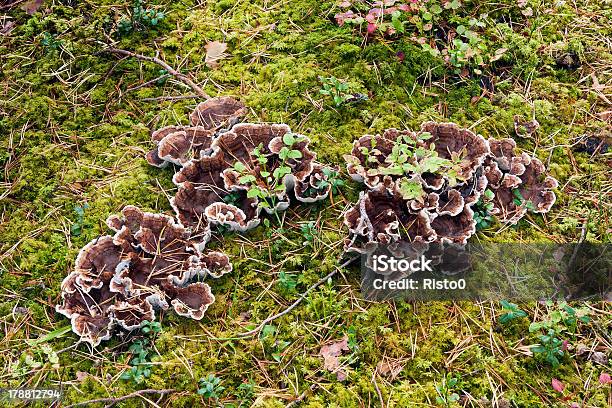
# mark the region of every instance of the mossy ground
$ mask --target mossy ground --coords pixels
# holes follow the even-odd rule
[[[521,305],[530,315],[504,327],[497,322],[500,307],[492,303],[369,303],[360,298],[357,268],[348,269],[310,294],[299,307],[271,324],[275,329],[263,337],[235,339],[236,335],[290,304],[307,287],[337,267],[343,246],[342,211],[358,196],[359,186],[351,183],[329,201],[317,205],[292,207],[283,216],[285,234],[279,233],[276,220],[247,234],[216,236],[212,244],[231,255],[235,272],[211,283],[217,300],[202,321],[196,322],[167,313],[161,316],[163,331],[155,342],[152,375],[140,385],[118,378],[127,365],[130,336],[106,342],[95,351],[77,342],[71,333],[48,342],[60,357],[55,366],[38,347],[25,344],[69,323],[54,311],[62,278],[67,275],[81,246],[107,231],[103,221],[127,203],[170,214],[173,169],[158,170],[145,163],[150,131],[170,123],[183,123],[197,100],[146,99],[192,93],[173,77],[135,90],[129,89],[160,76],[160,66],[101,53],[109,24],[132,7],[128,2],[46,1],[32,17],[16,7],[0,19],[0,24],[15,23],[14,29],[0,38],[1,71],[0,132],[0,255],[1,387],[58,387],[62,381],[65,404],[125,394],[144,388],[177,390],[157,402],[160,406],[234,405],[283,406],[296,399],[304,406],[436,406],[436,389],[448,373],[460,380],[454,388],[467,406],[478,406],[478,400],[509,401],[514,407],[565,406],[603,407],[610,403],[610,388],[596,382],[601,372],[611,368],[574,356],[578,343],[610,354],[610,306],[590,303],[592,321],[567,338],[571,347],[558,369],[530,356],[528,345],[538,341],[528,330],[529,322],[543,320],[549,306]],[[609,2],[529,2],[535,13],[527,19],[513,2],[466,4],[464,15],[488,13],[492,22],[485,33],[508,51],[495,74],[496,92],[483,96],[479,75],[461,78],[405,38],[365,40],[351,27],[337,27],[331,20],[338,7],[330,0],[149,2],[164,9],[167,16],[156,28],[122,37],[115,46],[148,55],[158,52],[169,63],[194,77],[210,95],[237,95],[250,107],[249,121],[287,122],[294,130],[310,137],[321,162],[340,165],[354,138],[390,127],[417,128],[423,120],[451,120],[487,136],[514,137],[520,146],[541,158],[560,182],[557,204],[547,216],[528,216],[512,229],[496,226],[479,234],[480,240],[575,242],[583,224],[589,241],[610,242],[610,156],[575,151],[575,141],[588,136],[609,135],[610,127],[596,114],[610,109],[612,70]],[[352,92],[368,94],[370,100],[337,108],[319,93],[318,75],[346,80]],[[348,377],[343,381],[323,369],[319,348],[326,342],[344,337],[350,334],[352,350],[340,360]],[[228,43],[229,56],[214,70],[204,65],[204,45],[213,39]],[[214,373],[225,387],[216,401],[196,394],[198,379]],[[536,117],[541,127],[533,138],[521,139],[514,134],[513,116]],[[582,65],[575,70],[563,69],[555,61],[565,51],[578,54]],[[312,244],[304,247],[299,225],[315,220],[317,234]],[[393,379],[375,367],[384,360],[404,367]],[[297,276],[297,288],[284,289],[277,278],[282,271]],[[550,385],[552,377],[566,383],[565,400]],[[42,45],[45,31],[62,43],[56,47]],[[147,400],[134,397],[119,406],[146,406]],[[28,365],[31,358],[42,366]]]

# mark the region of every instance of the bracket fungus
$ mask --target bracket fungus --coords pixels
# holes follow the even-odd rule
[[[167,215],[145,212],[134,206],[125,206],[120,217],[112,216],[107,219],[108,226],[116,233],[112,236],[106,235],[92,241],[83,247],[76,259],[74,271],[67,276],[62,283],[62,302],[55,307],[57,311],[71,319],[73,331],[84,340],[95,346],[110,337],[115,326],[128,330],[132,330],[141,326],[143,322],[155,320],[155,309],[168,309],[171,305],[178,314],[200,320],[205,310],[215,301],[210,286],[203,282],[190,283],[196,277],[200,280],[209,277],[217,278],[233,269],[227,255],[213,251],[204,251],[204,245],[210,237],[210,230],[193,238],[190,231]]]
[[[157,147],[146,156],[151,164],[161,167],[169,162],[182,166],[172,179],[179,190],[170,201],[179,223],[189,229],[193,237],[199,235],[205,237],[211,225],[222,225],[232,230],[245,231],[259,225],[261,209],[270,214],[287,209],[291,198],[308,203],[324,199],[328,196],[331,186],[323,166],[315,161],[317,155],[308,149],[310,140],[305,136],[292,133],[286,124],[267,124],[237,123],[246,113],[246,108],[240,102],[228,97],[212,99],[199,104],[190,116],[191,126],[168,126],[153,133],[152,138]]]
[[[361,193],[358,202],[345,213],[344,221],[349,230],[349,236],[345,243],[345,251],[372,254],[380,244],[405,243],[436,243],[463,246],[476,231],[473,205],[493,194],[491,214],[497,215],[501,222],[516,223],[529,209],[540,214],[549,211],[556,198],[552,189],[557,186],[556,180],[546,174],[542,162],[526,153],[516,153],[516,143],[511,139],[487,140],[471,131],[450,123],[426,122],[419,131],[388,129],[380,135],[366,135],[355,141],[351,153],[345,156],[348,173],[356,180],[365,184],[367,190]]]
[[[247,108],[239,101],[230,97],[217,97],[198,104],[195,110],[190,114],[190,126],[180,126],[170,125],[157,130],[152,135],[152,140],[157,146],[146,155],[148,163],[157,167],[164,167],[169,163],[183,165],[193,157],[197,158],[209,149],[216,135],[231,127],[247,114]]]

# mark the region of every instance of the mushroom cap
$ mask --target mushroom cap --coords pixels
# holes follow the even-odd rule
[[[290,147],[285,145],[282,137],[292,132],[285,124],[262,124],[240,123],[216,138],[211,145],[211,154],[190,160],[173,177],[174,183],[178,186],[178,190],[171,202],[180,223],[193,231],[196,225],[208,223],[227,226],[232,230],[245,231],[258,225],[262,206],[258,197],[247,197],[247,192],[255,186],[266,191],[270,189],[270,177],[282,164],[291,168],[291,174],[285,174],[280,182],[284,187],[273,191],[274,203],[264,207],[267,213],[271,213],[285,210],[289,205],[289,192],[297,188],[296,199],[303,201],[313,201],[326,198],[329,186],[308,197],[300,195],[308,189],[299,190],[312,179],[322,179],[322,167],[314,162],[316,155],[308,149],[309,138],[299,135],[294,135],[295,141]],[[281,151],[297,150],[300,156],[296,158],[287,157],[281,160]],[[239,163],[252,178],[243,179],[243,170],[238,167]]]
[[[547,175],[545,167],[539,159],[529,156],[526,152],[516,153],[516,141],[509,139],[503,139],[499,140],[489,139],[492,158],[485,164],[485,172],[490,184],[490,188],[495,195],[493,202],[494,207],[492,213],[503,223],[515,224],[530,210],[536,213],[545,213],[551,209],[556,199],[556,195],[552,190],[558,186],[558,182],[552,177]]]
[[[194,234],[170,216],[142,211],[139,207],[125,206],[120,216],[112,216],[107,219],[107,225],[115,232],[114,236],[103,236],[88,243],[80,252],[75,263],[75,270],[62,281],[62,299],[55,310],[71,319],[73,332],[96,347],[102,340],[109,339],[115,327],[132,330],[142,326],[142,322],[155,320],[155,308],[167,309],[170,303],[179,314],[201,319],[206,309],[214,300],[209,285],[202,283],[190,284],[192,278],[219,278],[233,269],[228,256],[218,251],[204,251],[204,245],[211,235]]]
[[[201,126],[210,130],[215,130],[224,127],[229,127],[238,121],[242,117],[246,115],[248,111],[243,103],[231,97],[225,96],[208,99],[198,104],[190,116],[190,122],[192,126]]]
[[[172,125],[164,127],[153,132],[151,138],[156,147],[146,155],[147,161],[157,167],[165,167],[169,162],[179,165],[184,165],[192,158],[209,154],[212,142],[217,134],[237,123],[241,117],[245,116],[247,111],[244,105],[239,101],[230,97],[219,97],[210,99],[197,105],[190,117],[191,126]]]

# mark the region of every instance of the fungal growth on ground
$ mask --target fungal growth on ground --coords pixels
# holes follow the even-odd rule
[[[171,163],[182,165],[188,162],[190,158],[197,158],[209,149],[215,136],[229,128],[247,114],[247,108],[239,101],[230,97],[217,97],[198,104],[190,116],[190,126],[171,125],[159,129],[152,134],[152,140],[157,146],[147,154],[147,161],[157,167],[164,167]]]
[[[473,206],[484,201],[492,202],[490,214],[497,216],[501,222],[516,223],[529,210],[539,213],[548,212],[556,199],[553,190],[557,185],[556,180],[545,174],[545,168],[541,162],[525,153],[516,154],[516,143],[512,139],[487,140],[471,131],[450,123],[426,122],[418,132],[388,129],[381,135],[366,135],[355,141],[350,155],[345,156],[348,172],[352,178],[365,184],[368,190],[361,193],[358,202],[345,213],[345,223],[349,229],[349,236],[345,243],[345,250],[349,252],[371,253],[380,245],[399,242],[420,243],[435,242],[462,245],[477,231]]]
[[[294,133],[284,124],[236,123],[246,112],[244,105],[231,97],[218,97],[199,104],[190,116],[190,126],[168,126],[154,132],[151,137],[156,146],[147,156],[148,162],[160,168],[171,163],[181,166],[172,179],[179,189],[170,202],[177,215],[176,220],[170,216],[145,212],[133,206],[125,206],[121,217],[110,216],[107,225],[115,232],[114,236],[106,235],[87,244],[78,255],[74,271],[63,280],[62,287],[62,303],[56,306],[57,311],[71,319],[73,331],[93,346],[110,337],[114,327],[132,330],[141,326],[143,322],[155,320],[155,310],[173,308],[177,314],[200,320],[214,299],[209,284],[200,281],[209,276],[217,278],[233,269],[229,259],[224,253],[204,250],[213,226],[222,225],[232,230],[245,231],[259,224],[261,210],[274,215],[289,207],[291,197],[307,204],[328,197],[331,186],[325,167],[315,161],[316,155],[308,149],[309,138]]]
[[[152,138],[157,147],[146,156],[150,163],[161,167],[169,162],[182,166],[172,179],[179,189],[170,201],[180,223],[191,230],[193,234],[200,234],[210,228],[210,224],[222,225],[232,230],[245,231],[258,225],[262,209],[269,214],[275,214],[288,208],[292,196],[299,202],[309,203],[324,199],[328,196],[331,187],[323,166],[315,161],[317,155],[308,148],[310,141],[306,136],[293,133],[287,124],[273,124],[235,123],[247,112],[243,105],[229,96],[202,102],[190,116],[191,126],[168,126],[154,132]]]
[[[233,269],[227,256],[221,252],[205,251],[204,246],[211,234],[204,231],[194,240],[189,231],[169,216],[145,212],[134,206],[125,206],[120,217],[112,216],[107,219],[108,226],[116,233],[112,236],[106,235],[89,242],[78,254],[75,264],[75,270],[62,281],[62,300],[56,310],[71,319],[72,330],[84,340],[96,346],[103,340],[109,339],[115,327],[131,330],[141,327],[143,321],[155,321],[155,310],[172,308],[180,315],[199,320],[215,299],[208,284],[201,281],[208,277],[218,278]]]

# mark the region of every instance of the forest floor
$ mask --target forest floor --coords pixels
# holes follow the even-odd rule
[[[200,322],[161,312],[161,330],[120,335],[92,349],[69,330],[70,321],[54,311],[62,280],[71,270],[80,247],[109,231],[103,221],[129,203],[154,212],[173,213],[167,199],[174,194],[173,168],[160,169],[150,166],[143,157],[151,148],[150,132],[168,124],[183,123],[200,98],[157,64],[103,52],[110,45],[148,56],[157,56],[198,83],[210,95],[233,95],[249,106],[249,122],[287,123],[296,132],[309,136],[319,161],[345,169],[343,158],[356,138],[392,127],[416,129],[427,120],[451,121],[488,137],[512,137],[523,150],[539,157],[559,183],[556,204],[548,215],[529,215],[512,227],[494,224],[478,232],[473,240],[501,242],[611,242],[612,177],[609,147],[612,137],[612,4],[609,0],[464,2],[423,2],[420,23],[432,22],[433,28],[407,22],[405,33],[365,35],[366,27],[334,22],[340,2],[322,0],[150,1],[141,5],[154,11],[145,17],[132,15],[139,2],[52,0],[0,3],[0,388],[61,388],[63,406],[103,398],[96,406],[109,406],[113,398],[131,395],[116,406],[190,407],[195,406],[356,406],[611,407],[610,367],[612,310],[607,302],[557,303],[519,303],[525,314],[502,324],[500,302],[369,302],[360,294],[358,265],[340,269],[335,276],[307,294],[299,305],[252,336],[240,337],[272,314],[283,311],[309,287],[343,263],[343,212],[356,200],[362,187],[350,181],[329,200],[313,205],[292,205],[281,217],[244,234],[215,234],[211,246],[229,254],[235,270],[210,284],[217,299]],[[451,54],[460,59],[455,68],[420,44],[446,41],[427,34],[433,30],[450,32],[468,26],[475,36],[465,42],[476,56]],[[530,347],[542,341],[543,331],[529,329],[532,322],[550,324],[558,341],[558,364]],[[358,95],[338,106],[323,93],[320,77],[333,77],[348,85],[344,95]],[[321,347],[347,339],[334,372],[325,368]],[[525,138],[515,133],[514,115],[526,121],[536,118],[541,127]],[[225,55],[214,64],[206,63],[206,45],[214,40],[227,45]],[[139,350],[146,351],[137,376],[126,376]],[[137,390],[168,390],[133,395]],[[572,322],[572,312],[587,318]]]

